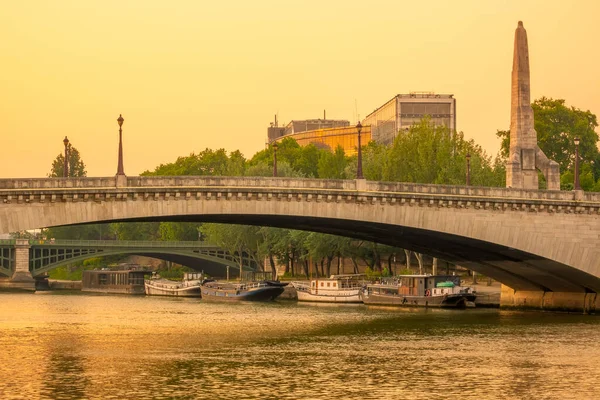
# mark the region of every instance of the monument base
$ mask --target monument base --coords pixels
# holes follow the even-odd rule
[[[502,285],[500,303],[500,308],[527,309],[573,312],[590,314],[600,310],[600,297],[595,293],[571,292],[555,292],[533,291],[517,291],[505,285]]]

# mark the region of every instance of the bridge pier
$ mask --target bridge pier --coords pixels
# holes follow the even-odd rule
[[[17,239],[15,245],[15,269],[12,277],[0,281],[0,288],[14,290],[35,291],[35,282],[29,269],[29,251],[30,247],[29,240],[25,239]]]
[[[573,292],[528,291],[515,290],[505,285],[502,285],[501,293],[500,308],[530,309],[589,313],[594,313],[600,309],[600,297],[595,293]]]

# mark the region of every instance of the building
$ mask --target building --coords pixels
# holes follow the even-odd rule
[[[456,131],[456,99],[451,95],[438,94],[427,92],[412,92],[408,94],[399,94],[371,113],[362,122],[363,126],[371,125],[372,139],[378,143],[389,144],[393,142],[398,132],[407,130],[412,126],[419,123],[424,117],[429,116],[433,124],[439,126],[445,125],[453,131]]]
[[[350,125],[349,121],[345,120],[319,119],[297,120],[292,120],[284,127],[279,127],[278,124],[277,115],[275,115],[275,120],[268,129],[268,139],[269,143],[283,136],[292,135],[303,132],[325,129],[331,128],[346,127]]]
[[[297,120],[292,120],[284,127],[278,127],[277,115],[274,121],[268,129],[268,142],[280,141],[285,138],[293,138],[301,146],[312,144],[320,148],[324,148],[334,152],[339,145],[343,148],[346,155],[352,155],[357,152],[358,140],[357,130],[355,126],[351,126],[348,120],[319,119]],[[371,132],[370,127],[363,127],[361,134],[361,143],[364,147],[371,139]]]
[[[279,140],[289,137],[294,139],[301,146],[306,146],[313,143],[316,147],[326,149],[333,152],[338,146],[342,147],[346,155],[350,156],[357,153],[358,143],[358,133],[355,126],[338,127],[323,129],[310,130],[282,136]],[[364,146],[371,141],[371,129],[368,125],[361,129],[361,145]]]

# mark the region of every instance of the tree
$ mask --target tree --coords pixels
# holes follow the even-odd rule
[[[81,159],[79,151],[70,143],[67,145],[68,163],[68,177],[83,177],[87,176],[87,172],[85,169],[85,165],[82,159]],[[64,154],[60,153],[55,159],[52,163],[51,169],[48,177],[64,177]]]
[[[273,176],[273,165],[261,161],[260,163],[247,167],[245,171],[245,176],[266,177]],[[293,169],[288,162],[278,160],[277,167],[277,175],[280,177],[293,177],[302,178],[305,176],[300,172]]]
[[[575,151],[574,138],[578,137],[580,141],[579,151],[582,163],[589,163],[593,165],[595,179],[600,178],[599,152],[597,146],[599,137],[595,130],[598,126],[597,117],[589,111],[584,111],[573,106],[567,107],[564,99],[554,99],[543,97],[532,102],[534,114],[534,126],[537,133],[538,143],[540,147],[549,158],[559,163],[561,172],[572,169]],[[510,143],[510,130],[498,130],[496,134],[502,141],[500,153],[504,158],[508,158]]]
[[[162,222],[159,224],[158,231],[160,236],[160,240],[165,241],[195,241],[199,239],[199,223],[179,222]]]
[[[106,240],[113,239],[115,234],[111,224],[87,224],[89,225],[65,226],[48,228],[44,231],[44,235],[48,238],[75,240]]]
[[[408,131],[397,136],[387,154],[386,161],[381,168],[383,180],[432,184],[464,185],[466,178],[466,155],[470,153],[471,177],[471,184],[479,186],[499,186],[503,178],[499,175],[501,170],[494,168],[491,158],[472,140],[466,141],[462,133],[452,133],[446,126],[434,126],[429,118],[424,118],[419,124],[412,127]]]
[[[322,179],[345,179],[345,171],[348,160],[342,147],[338,145],[334,153],[327,151],[321,153],[318,160],[318,177]]]

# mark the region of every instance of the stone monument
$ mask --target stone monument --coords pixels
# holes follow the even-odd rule
[[[510,141],[509,158],[506,168],[506,187],[529,189],[538,189],[538,170],[542,171],[547,183],[547,190],[560,190],[560,182],[559,165],[545,155],[538,145],[537,140],[537,134],[534,128],[534,117],[530,99],[530,76],[527,33],[520,20],[515,33],[512,77]]]

